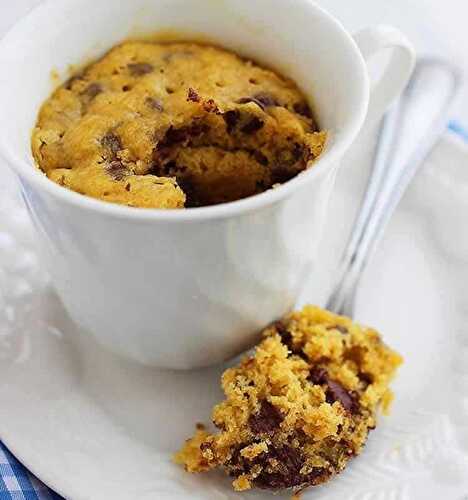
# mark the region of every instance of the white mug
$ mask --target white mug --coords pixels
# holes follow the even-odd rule
[[[58,294],[72,319],[106,346],[127,357],[160,367],[188,369],[222,362],[252,345],[260,329],[291,310],[306,280],[313,280],[317,249],[326,217],[327,204],[340,160],[356,137],[366,118],[375,121],[402,90],[412,72],[414,53],[404,35],[390,27],[373,27],[351,37],[337,20],[309,0],[47,0],[18,23],[0,43],[0,152],[6,163],[17,173],[26,204],[37,229],[39,243]],[[169,30],[192,39],[201,37],[272,67],[294,79],[313,103],[320,126],[330,133],[324,154],[311,168],[280,187],[249,198],[221,205],[183,210],[138,209],[107,203],[72,192],[48,180],[34,165],[29,142],[40,106],[53,90],[52,70],[67,78],[67,66],[94,59],[125,38]],[[366,59],[388,48],[394,54],[379,82],[371,88]]]

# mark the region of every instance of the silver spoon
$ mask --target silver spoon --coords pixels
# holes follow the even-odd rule
[[[335,313],[353,317],[358,286],[366,267],[371,259],[389,221],[402,197],[414,176],[422,166],[446,127],[452,105],[461,87],[462,77],[460,69],[445,61],[431,58],[419,59],[412,77],[402,96],[385,117],[381,127],[372,171],[367,189],[339,268],[337,281],[325,307]]]

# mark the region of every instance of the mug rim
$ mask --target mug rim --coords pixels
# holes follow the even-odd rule
[[[356,68],[361,74],[361,95],[357,107],[348,121],[340,129],[340,139],[328,149],[326,143],[324,151],[312,165],[287,182],[258,194],[230,202],[215,205],[192,208],[166,209],[133,207],[109,202],[78,193],[55,183],[31,163],[20,158],[9,148],[0,135],[0,152],[16,174],[27,179],[40,190],[45,190],[49,195],[77,208],[98,213],[105,216],[134,220],[168,222],[186,222],[234,217],[273,205],[289,196],[302,186],[306,186],[329,167],[338,161],[349,148],[361,129],[366,117],[370,98],[370,81],[365,61],[355,41],[339,20],[312,0],[304,0],[308,7],[314,10],[336,30],[347,43],[351,45],[356,57]],[[10,41],[15,39],[22,26],[31,18],[61,2],[57,0],[46,0],[31,10],[11,27],[0,41],[0,53],[8,48]],[[74,0],[75,4],[79,5],[79,0]]]

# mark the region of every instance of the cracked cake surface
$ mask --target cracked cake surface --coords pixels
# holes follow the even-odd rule
[[[290,179],[308,167],[322,152],[327,134],[318,131],[308,103],[294,82],[225,50],[211,46],[192,43],[161,43],[136,41],[122,43],[70,79],[53,93],[41,108],[32,140],[32,150],[37,165],[51,180],[76,192],[111,202],[140,207],[159,208],[182,208],[216,204],[244,198],[261,192]]]
[[[290,489],[297,492],[307,487],[324,483],[343,470],[350,459],[362,451],[370,431],[376,427],[379,410],[387,411],[392,398],[389,384],[402,360],[399,355],[383,343],[380,336],[375,330],[361,326],[348,319],[308,305],[302,311],[293,313],[267,328],[253,355],[243,359],[239,365],[225,371],[221,382],[226,398],[213,409],[212,420],[218,431],[210,433],[203,425],[198,425],[196,432],[175,456],[175,461],[183,465],[188,472],[202,472],[221,467],[233,478],[233,488],[239,491],[255,488],[274,490]]]

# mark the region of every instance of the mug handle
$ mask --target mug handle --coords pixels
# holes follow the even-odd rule
[[[372,124],[381,119],[392,102],[404,89],[413,71],[416,59],[413,46],[399,30],[390,26],[378,25],[378,26],[366,28],[354,34],[353,37],[367,63],[372,56],[391,48],[393,52],[391,60],[380,78],[371,86],[369,106],[366,122]]]

